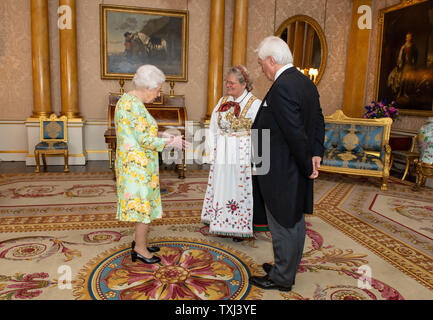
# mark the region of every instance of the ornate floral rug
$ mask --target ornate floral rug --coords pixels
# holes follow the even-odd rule
[[[118,221],[115,216],[116,208],[116,200],[115,185],[112,174],[108,172],[92,172],[88,173],[56,173],[4,174],[0,175],[0,232],[23,231],[36,231],[81,229],[101,227],[116,227],[130,225]],[[168,171],[163,171],[161,177],[161,187],[168,189],[169,193],[163,196],[164,221],[156,221],[155,224],[164,223],[185,223],[200,222],[199,214],[207,184],[206,174],[200,171],[189,171],[188,180],[177,179],[175,174]]]
[[[150,242],[160,247],[161,264],[152,265],[131,262],[129,250],[133,236],[133,225],[119,222],[115,219],[116,201],[114,182],[110,173],[74,173],[8,174],[0,175],[0,299],[24,300],[31,299],[96,299],[107,300],[132,299],[161,300],[165,299],[188,300],[194,299],[217,300],[283,300],[304,299],[325,300],[361,299],[371,300],[398,299],[433,299],[433,191],[427,188],[415,193],[411,191],[411,185],[392,178],[387,192],[380,191],[378,179],[322,174],[316,184],[315,197],[316,214],[307,217],[307,235],[303,259],[299,268],[295,286],[291,292],[266,291],[248,284],[250,275],[264,275],[260,264],[273,261],[271,239],[269,233],[257,233],[254,239],[238,243],[229,238],[217,237],[209,234],[207,227],[200,223],[200,212],[207,182],[207,171],[189,171],[183,181],[170,171],[161,171],[161,185],[170,191],[161,197],[165,216],[150,227]]]

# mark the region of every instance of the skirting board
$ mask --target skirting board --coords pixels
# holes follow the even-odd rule
[[[87,120],[77,124],[68,125],[68,143],[71,144],[69,162],[70,165],[82,165],[89,160],[109,160],[107,144],[105,142],[104,133],[107,128],[107,120]],[[0,137],[7,137],[13,136],[13,139],[0,139],[0,161],[25,161],[28,166],[35,166],[34,151],[34,146],[39,140],[39,123],[22,120],[0,120]],[[203,126],[199,121],[188,121],[188,128],[186,132],[187,139]],[[194,151],[194,146],[192,146],[186,150],[186,156],[189,163],[198,162],[192,159],[198,155]],[[48,165],[63,165],[63,159],[60,157],[50,157],[47,160]],[[71,128],[77,133],[71,132]],[[195,141],[194,145],[198,144]]]

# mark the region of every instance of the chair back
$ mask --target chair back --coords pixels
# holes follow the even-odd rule
[[[409,151],[412,152],[420,152],[419,147],[418,134],[417,133],[414,137],[413,135],[411,146]]]
[[[58,117],[53,112],[49,117],[43,116],[40,117],[40,137],[41,141],[46,142],[67,142],[67,117],[65,116]]]

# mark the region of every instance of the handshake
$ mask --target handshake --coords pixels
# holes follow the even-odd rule
[[[183,149],[187,148],[192,144],[188,142],[187,142],[182,135],[172,135],[165,132],[164,132],[160,135],[166,142],[166,147],[172,147],[178,149]]]

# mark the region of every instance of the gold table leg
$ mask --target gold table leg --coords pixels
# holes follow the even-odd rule
[[[433,178],[433,164],[429,164],[425,163],[422,162],[417,159],[414,160],[414,161],[416,165],[416,169],[417,179],[416,185],[413,188],[414,191],[419,191],[421,187],[425,187],[426,180],[429,176],[429,178]]]

